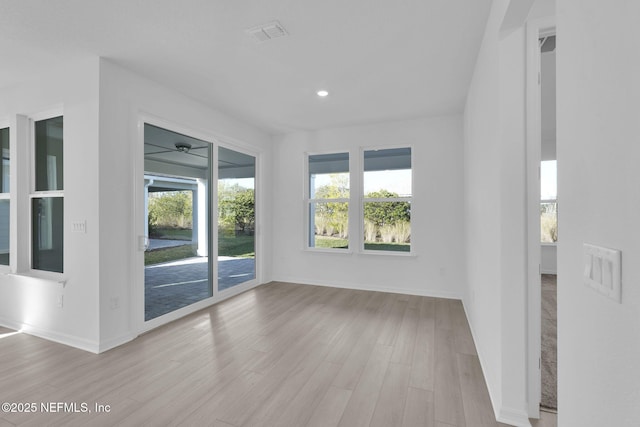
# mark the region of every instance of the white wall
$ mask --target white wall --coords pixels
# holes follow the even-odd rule
[[[558,274],[558,261],[557,257],[558,249],[556,245],[552,244],[545,244],[543,243],[540,247],[540,271],[544,274]]]
[[[143,178],[134,176],[135,158],[143,150],[138,138],[137,125],[141,111],[260,154],[259,205],[264,219],[268,218],[271,209],[270,200],[271,138],[261,131],[103,60],[91,58],[54,70],[47,69],[39,79],[0,90],[0,120],[15,120],[17,114],[28,115],[40,113],[53,107],[62,107],[64,115],[65,247],[64,286],[57,282],[23,274],[13,275],[0,274],[0,324],[95,352],[102,351],[133,338],[138,331],[132,317],[133,272],[142,268],[133,264],[136,254],[136,220],[133,215],[135,202],[134,193],[138,180],[142,186]],[[19,201],[18,217],[28,218],[27,184],[30,166],[23,146],[11,156],[22,180]],[[29,224],[19,220],[20,231],[16,235],[18,254],[27,260]],[[263,267],[261,279],[265,282],[271,279],[271,254],[261,243],[259,261]],[[270,241],[270,227],[263,222],[259,230],[261,242]],[[72,223],[86,220],[86,233],[71,233]],[[57,308],[58,296],[63,296],[63,308]]]
[[[498,95],[499,53],[497,29],[505,6],[494,2],[487,24],[487,28],[477,61],[465,108],[464,175],[464,198],[467,275],[467,288],[463,300],[494,407],[501,402],[501,356],[500,313],[496,308],[501,305],[500,258],[500,247],[499,234],[501,211],[496,207],[500,205],[499,182],[500,178],[499,161],[499,102]]]
[[[499,420],[516,425],[528,425],[527,414],[526,280],[525,125],[525,33],[522,25],[528,8],[510,7],[509,0],[494,1],[468,95],[465,110],[465,144],[464,148],[467,285],[464,301],[496,415]]]
[[[541,256],[540,260],[541,266],[541,272],[544,274],[557,274],[557,245],[553,244],[541,244]]]
[[[541,160],[556,160],[556,129],[557,125],[556,100],[556,56],[555,52],[546,52],[541,54],[540,62],[541,80],[541,120],[542,124],[541,137]]]
[[[100,337],[102,348],[107,348],[127,340],[134,331],[137,319],[131,319],[132,307],[132,274],[141,268],[135,264],[136,254],[136,220],[144,220],[133,218],[133,207],[136,184],[142,189],[142,175],[134,177],[134,162],[137,152],[139,158],[142,148],[138,139],[137,128],[141,113],[156,117],[197,133],[192,135],[209,141],[213,137],[260,154],[257,197],[262,223],[258,223],[258,237],[262,243],[268,242],[271,237],[269,224],[264,222],[269,216],[271,208],[271,138],[264,132],[122,68],[106,60],[100,60],[100,250],[102,255],[100,259]],[[271,253],[263,247],[259,249],[258,261],[263,267],[262,283],[270,280]],[[120,303],[118,308],[112,309],[111,302],[116,297]]]
[[[274,182],[278,184],[273,193],[273,276],[275,280],[438,296],[459,297],[464,279],[464,259],[462,223],[462,123],[460,115],[330,129],[312,132],[298,132],[276,137],[274,149]],[[357,154],[360,147],[376,147],[404,145],[413,146],[414,164],[414,179],[412,213],[412,245],[417,255],[413,257],[374,255],[317,253],[304,250],[304,219],[303,187],[305,152],[319,152],[353,150]]]
[[[94,58],[68,64],[60,69],[45,68],[40,78],[0,90],[0,118],[15,118],[16,114],[29,115],[41,113],[54,107],[62,106],[64,115],[64,204],[65,208],[64,237],[65,257],[63,278],[67,280],[65,288],[57,282],[21,275],[0,275],[0,324],[93,351],[97,350],[99,341],[98,322],[99,251],[98,214],[98,59]],[[29,219],[27,195],[30,163],[23,148],[12,154],[18,172],[23,179],[24,189],[11,202],[22,205],[18,212],[21,230],[16,239],[20,250],[25,255],[22,267],[27,267],[28,232],[30,225],[24,222]],[[86,234],[71,232],[73,221],[86,221]],[[63,308],[57,308],[57,298],[63,295]]]
[[[637,22],[640,15],[640,3],[636,1],[558,0],[558,45],[557,70],[559,197],[563,203],[560,212],[561,239],[558,245],[558,321],[559,426],[568,427],[613,426],[640,426],[640,265],[639,220],[640,144],[638,144],[640,108],[640,59],[640,28]],[[622,250],[622,304],[609,300],[582,284],[582,243],[589,243]]]

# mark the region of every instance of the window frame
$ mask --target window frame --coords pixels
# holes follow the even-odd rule
[[[360,167],[358,172],[360,176],[359,199],[359,234],[358,236],[359,240],[358,249],[361,254],[372,255],[407,256],[415,256],[415,252],[413,243],[410,244],[409,251],[395,251],[383,250],[365,249],[364,228],[365,224],[364,211],[366,202],[409,202],[411,211],[411,219],[413,219],[415,174],[414,166],[415,162],[414,155],[415,157],[413,144],[396,144],[398,145],[372,146],[361,147],[359,155]],[[411,153],[410,155],[411,167],[411,196],[407,197],[379,198],[366,198],[364,188],[364,175],[365,171],[364,160],[365,151],[393,150],[394,149],[409,149]],[[410,221],[412,231],[413,229],[413,221]]]
[[[15,188],[15,160],[16,154],[14,149],[15,145],[15,129],[11,120],[2,118],[0,121],[0,130],[7,129],[9,134],[9,151],[10,155],[9,160],[9,192],[0,192],[0,200],[7,200],[9,203],[9,222],[8,227],[9,251],[9,264],[0,264],[0,272],[5,273],[9,273],[13,271],[12,265],[13,267],[15,265],[16,255],[14,245],[14,235],[15,231],[14,222],[15,197],[14,198]]]
[[[36,122],[52,119],[59,117],[63,117],[63,146],[62,150],[63,166],[63,177],[66,175],[64,169],[64,161],[66,149],[66,133],[64,123],[64,113],[62,108],[56,108],[28,116],[28,129],[29,133],[28,144],[29,178],[29,183],[27,199],[28,219],[28,263],[27,267],[29,275],[38,277],[60,279],[66,273],[66,258],[65,254],[66,242],[66,233],[65,228],[66,218],[64,206],[64,184],[66,180],[63,178],[63,190],[36,190]],[[34,236],[33,219],[33,199],[62,198],[63,202],[63,216],[62,220],[63,224],[62,241],[62,272],[34,268],[34,253],[33,240]]]
[[[365,249],[364,236],[364,155],[365,151],[396,149],[411,149],[411,197],[406,197],[375,199],[369,199],[365,201],[405,201],[410,203],[413,219],[415,211],[414,195],[415,191],[415,148],[413,144],[396,144],[380,146],[363,146],[351,149],[338,149],[305,152],[304,157],[302,197],[303,201],[302,211],[303,221],[302,247],[304,251],[335,254],[355,254],[360,255],[412,257],[417,256],[413,242],[410,245],[409,251],[397,251]],[[323,199],[310,199],[309,157],[316,155],[336,154],[347,153],[349,157],[349,198]],[[324,201],[348,203],[348,248],[318,248],[310,246],[311,231],[310,204]],[[410,227],[414,230],[413,220]]]
[[[353,222],[352,218],[353,198],[354,157],[351,150],[327,150],[323,151],[304,152],[304,165],[303,194],[304,206],[303,211],[304,225],[303,246],[304,250],[315,252],[334,253],[339,253],[348,254],[353,253],[353,245],[352,226]],[[348,198],[320,199],[310,197],[310,175],[309,160],[310,156],[328,155],[331,154],[348,154],[349,196]],[[348,244],[348,248],[319,248],[311,245],[311,224],[310,211],[312,203],[347,203],[347,209],[348,213],[347,220],[347,226],[349,231],[347,240]]]

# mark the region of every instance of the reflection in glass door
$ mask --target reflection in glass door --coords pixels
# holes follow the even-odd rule
[[[207,142],[151,125],[144,124],[144,156],[145,178],[144,198],[146,219],[145,229],[149,244],[145,252],[144,284],[145,322],[212,296],[212,283],[208,258],[209,250],[209,190],[210,162],[212,150],[211,145]]]
[[[256,161],[255,157],[219,146],[218,153],[218,290],[222,291],[254,279],[256,276],[255,263],[255,171]]]

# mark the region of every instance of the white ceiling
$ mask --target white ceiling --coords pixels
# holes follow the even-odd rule
[[[2,57],[0,88],[37,75],[47,68],[90,55],[101,56],[273,133],[409,118],[462,111],[467,91],[492,0],[79,0],[0,0],[0,50]],[[290,35],[258,44],[245,33],[245,29],[275,19],[285,27]],[[321,87],[330,91],[328,98],[320,99],[314,94]]]

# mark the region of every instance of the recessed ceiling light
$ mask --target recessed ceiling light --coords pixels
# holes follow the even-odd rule
[[[325,97],[328,96],[329,92],[325,90],[319,90],[318,92],[317,90],[317,95],[321,97]]]

